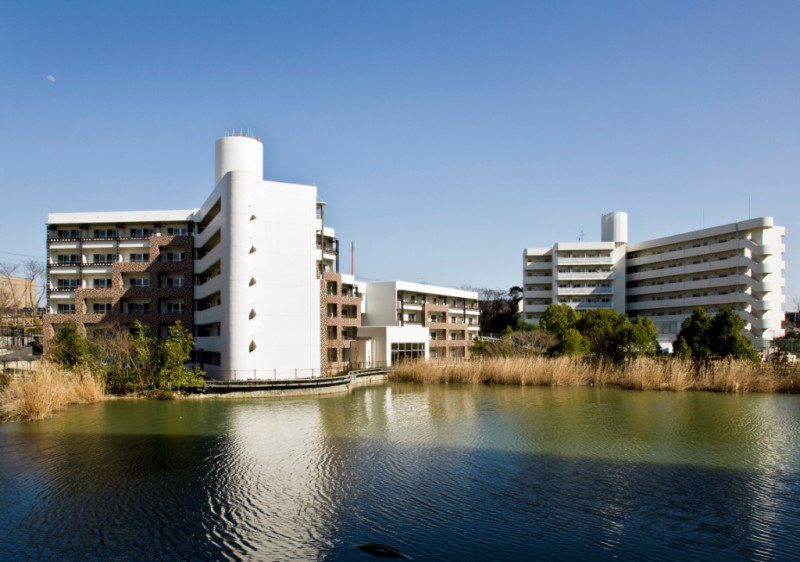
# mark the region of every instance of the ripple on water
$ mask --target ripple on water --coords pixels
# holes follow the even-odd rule
[[[0,428],[0,492],[11,501],[0,505],[0,549],[10,558],[109,558],[258,559],[359,558],[356,544],[375,542],[393,545],[417,559],[529,559],[533,557],[688,559],[788,559],[800,551],[800,403],[796,397],[758,397],[668,393],[638,393],[584,389],[537,389],[391,386],[317,399],[192,403],[140,402],[67,411],[59,420]]]

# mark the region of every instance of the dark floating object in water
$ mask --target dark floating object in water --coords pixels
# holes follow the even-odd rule
[[[358,549],[373,556],[383,558],[395,558],[412,559],[395,548],[384,544],[376,543],[365,543],[357,546]]]

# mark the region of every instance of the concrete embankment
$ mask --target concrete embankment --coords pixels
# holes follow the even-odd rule
[[[230,399],[307,396],[315,396],[346,392],[353,388],[373,384],[381,384],[387,380],[386,369],[375,369],[331,377],[326,377],[314,379],[306,379],[265,381],[210,382],[202,392],[187,394],[181,397],[188,399]]]

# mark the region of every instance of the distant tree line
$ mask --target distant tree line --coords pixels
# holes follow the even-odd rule
[[[583,357],[588,355],[617,362],[640,357],[651,357],[662,354],[656,326],[648,317],[630,317],[610,309],[597,309],[577,311],[565,303],[548,305],[537,326],[520,321],[517,314],[511,315],[512,297],[510,293],[500,299],[505,305],[495,305],[488,310],[499,312],[490,317],[494,322],[493,327],[503,326],[499,342],[478,341],[474,353],[492,356],[509,356],[545,354],[553,356]],[[712,316],[699,307],[682,324],[673,348],[675,357],[697,361],[716,359],[742,359],[757,360],[759,356],[743,333],[746,322],[732,310],[723,310]]]

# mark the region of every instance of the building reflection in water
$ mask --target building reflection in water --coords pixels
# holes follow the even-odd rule
[[[352,556],[356,543],[381,542],[396,545],[416,558],[524,557],[556,552],[564,556],[663,556],[690,553],[696,556],[781,557],[800,548],[796,531],[800,524],[800,417],[796,397],[624,392],[614,390],[392,385],[356,389],[349,394],[287,400],[193,401],[167,403],[135,401],[76,408],[40,424],[5,426],[0,433],[0,493],[12,500],[0,506],[0,546],[9,558],[108,557],[215,559],[226,557],[272,559]]]

